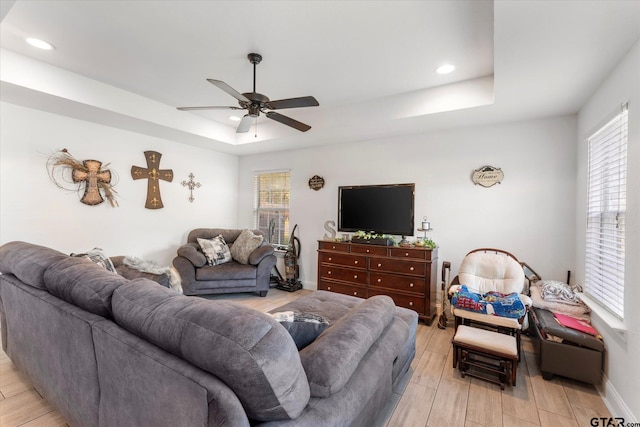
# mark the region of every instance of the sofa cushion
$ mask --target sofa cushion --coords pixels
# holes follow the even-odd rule
[[[382,295],[369,298],[351,310],[327,329],[312,343],[299,352],[308,379],[312,397],[327,397],[341,390],[357,368],[361,360],[391,322],[395,313],[395,306],[393,300],[387,296]]]
[[[196,280],[203,281],[237,280],[256,279],[257,271],[256,267],[248,265],[243,265],[233,261],[231,262],[216,266],[207,266],[197,269],[195,273],[196,275]]]
[[[268,315],[249,308],[225,301],[213,301],[176,294],[165,288],[147,282],[136,284],[125,284],[114,292],[113,301],[114,318],[118,324],[133,333],[215,375],[226,383],[238,396],[250,418],[263,421],[295,418],[301,414],[309,400],[309,386],[296,348],[288,333]]]
[[[222,235],[219,235],[211,239],[198,238],[197,240],[207,260],[208,265],[219,265],[231,261],[232,258],[230,250]]]
[[[251,253],[261,245],[263,241],[263,236],[254,234],[251,230],[244,229],[233,243],[231,247],[231,255],[236,261],[242,264],[247,264]]]
[[[24,283],[33,287],[45,290],[47,289],[44,279],[44,273],[48,266],[62,259],[69,258],[65,254],[49,248],[21,241],[15,241],[4,244],[0,248],[0,272],[7,274],[12,274],[19,278]]]
[[[115,273],[110,272],[85,258],[67,257],[51,265],[44,273],[45,284],[50,293],[61,299],[95,314],[108,318],[112,318],[111,301],[114,290],[123,284],[129,281]]]

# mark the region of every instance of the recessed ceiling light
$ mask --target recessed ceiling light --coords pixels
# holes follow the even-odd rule
[[[229,119],[233,121],[240,121],[241,119],[240,117],[236,116],[230,116]]]
[[[46,41],[36,38],[30,37],[26,39],[26,42],[35,47],[41,49],[46,50],[50,50],[54,49],[54,46],[50,43]]]
[[[443,64],[436,69],[436,72],[439,74],[448,74],[454,71],[455,70],[455,66],[451,64]]]

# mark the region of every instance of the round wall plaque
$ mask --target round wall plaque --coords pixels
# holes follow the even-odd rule
[[[325,182],[323,178],[317,175],[314,175],[313,177],[309,179],[308,183],[310,188],[316,191],[324,187]]]

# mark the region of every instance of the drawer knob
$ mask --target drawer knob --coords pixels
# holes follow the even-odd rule
[[[353,296],[357,296],[357,292],[352,293],[355,295]]]
[[[414,287],[414,284],[412,283],[410,283],[409,287]]]
[[[382,281],[382,279],[380,278],[376,281],[379,283],[383,282]]]
[[[335,244],[333,247],[332,245],[332,249],[336,249]]]
[[[366,249],[366,253],[369,253],[371,251],[368,249]]]
[[[358,264],[358,260],[356,260],[355,259],[354,264]]]
[[[409,253],[407,252],[406,251],[405,256],[409,256]]]
[[[409,302],[409,306],[413,306],[413,302],[411,302],[413,301]]]
[[[332,257],[329,257],[328,260],[331,261],[332,261]]]
[[[378,262],[377,267],[381,267],[382,265],[383,264],[379,263]]]
[[[414,271],[414,267],[410,267],[410,271]]]
[[[354,275],[354,279],[357,279],[358,277],[358,275]]]
[[[328,274],[329,275],[333,274],[332,273],[329,269]]]
[[[331,288],[330,285],[329,287],[328,285],[327,290],[329,290],[330,292]]]

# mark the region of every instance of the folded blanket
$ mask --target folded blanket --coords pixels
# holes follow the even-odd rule
[[[579,285],[575,285],[571,286],[562,282],[550,280],[542,280],[535,283],[542,288],[541,296],[545,301],[558,302],[573,305],[582,305],[583,303],[576,294],[576,292],[582,292],[582,287]]]
[[[520,318],[526,313],[526,309],[520,298],[518,293],[504,294],[492,291],[484,294],[480,294],[469,290],[466,285],[461,285],[453,295],[451,303],[454,307],[470,311],[510,318]]]
[[[535,284],[530,287],[531,299],[534,307],[548,310],[552,312],[557,312],[575,317],[590,323],[590,318],[589,314],[590,310],[582,301],[579,305],[573,305],[560,302],[548,301],[542,298],[542,287]]]

